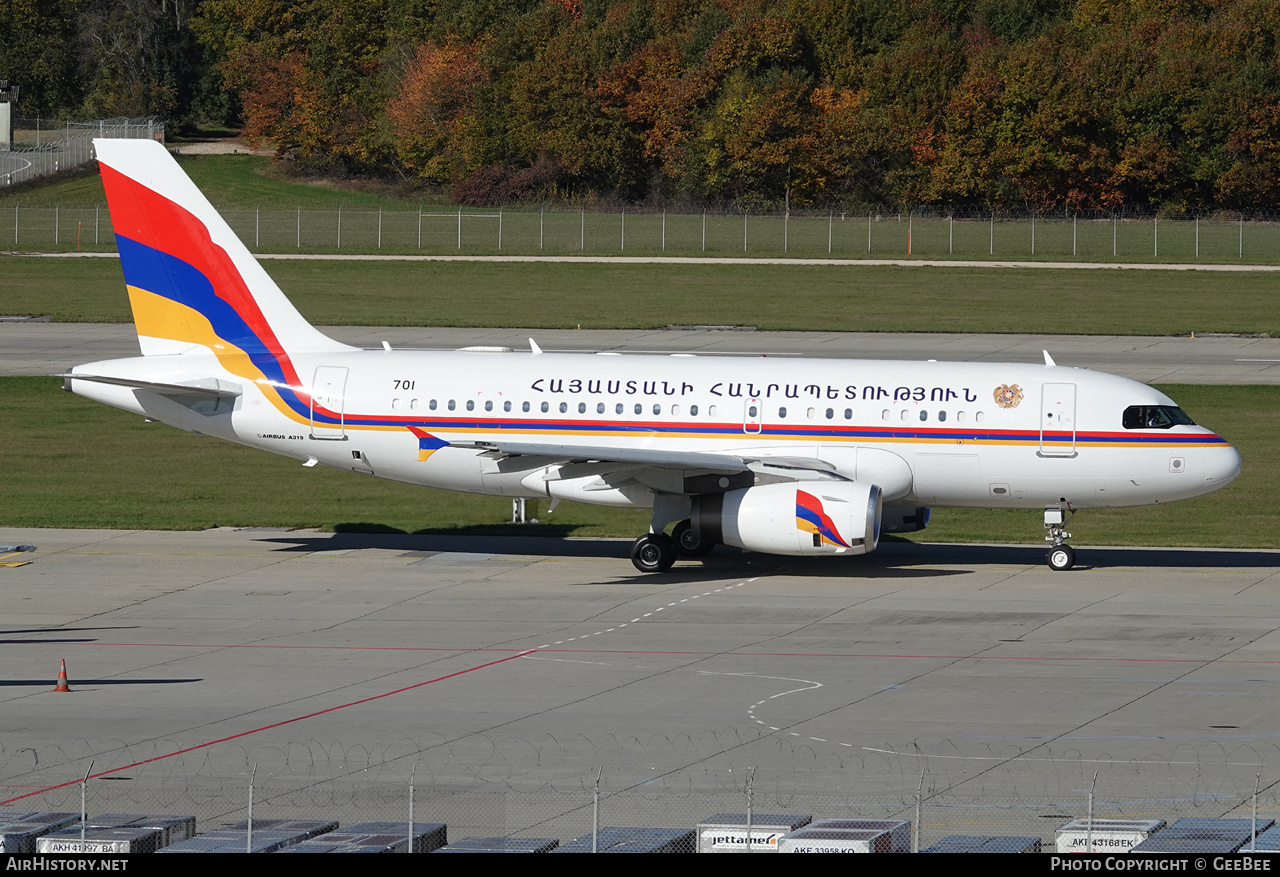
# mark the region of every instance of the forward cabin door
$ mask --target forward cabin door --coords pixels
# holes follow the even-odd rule
[[[315,372],[311,395],[311,438],[319,440],[345,440],[345,424],[344,409],[345,389],[348,373],[347,367],[319,366]]]
[[[1044,383],[1042,387],[1042,403],[1040,415],[1040,455],[1045,456],[1071,457],[1076,455],[1076,385],[1072,383]]]

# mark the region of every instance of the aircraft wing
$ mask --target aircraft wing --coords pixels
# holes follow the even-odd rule
[[[557,462],[573,463],[581,462],[613,463],[662,469],[699,470],[735,474],[752,472],[772,476],[781,480],[845,479],[828,463],[820,459],[765,456],[749,454],[715,453],[671,450],[623,448],[572,444],[545,444],[498,441],[452,442],[453,447],[482,450],[506,457],[534,456]]]

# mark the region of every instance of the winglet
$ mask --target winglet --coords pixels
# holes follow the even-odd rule
[[[1042,350],[1044,357],[1046,367],[1054,367],[1057,365],[1052,358],[1047,350]]]
[[[530,338],[529,341],[531,349],[531,355],[536,356],[541,355],[543,351],[533,338]]]

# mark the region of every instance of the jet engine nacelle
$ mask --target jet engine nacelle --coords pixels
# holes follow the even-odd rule
[[[812,482],[772,484],[694,497],[692,503],[691,528],[698,539],[765,553],[797,556],[839,554],[865,554],[875,549],[879,539],[882,516],[882,491],[878,486],[852,482]]]

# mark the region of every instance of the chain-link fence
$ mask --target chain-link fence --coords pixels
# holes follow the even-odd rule
[[[15,117],[13,121],[13,148],[0,153],[0,190],[46,176],[74,169],[93,161],[92,141],[95,137],[164,140],[164,120],[158,117],[142,118],[116,118],[82,122]]]
[[[1260,265],[1280,264],[1280,219],[1222,215],[1173,220],[1147,215],[988,214],[984,216],[901,213],[746,214],[563,210],[450,209],[427,207],[409,210],[224,207],[221,213],[249,249],[263,253],[364,253],[451,255],[671,256],[997,260]],[[20,250],[115,250],[109,216],[104,206],[16,206],[0,208],[0,245]]]
[[[1018,751],[949,743],[926,751],[889,746],[850,748],[842,753],[766,734],[750,736],[733,730],[686,735],[528,740],[478,735],[449,740],[431,734],[380,744],[303,741],[251,746],[232,741],[190,749],[169,740],[137,743],[79,741],[48,749],[0,748],[0,810],[80,811],[82,791],[88,815],[123,813],[194,815],[201,834],[246,820],[251,802],[254,819],[409,822],[411,801],[415,823],[447,823],[449,837],[541,837],[567,842],[590,834],[594,826],[693,829],[717,813],[787,814],[803,818],[906,820],[919,850],[956,836],[1038,837],[1046,851],[1054,848],[1056,834],[1067,822],[1086,817],[1172,823],[1187,818],[1252,820],[1264,828],[1280,815],[1280,763],[1278,746],[1196,744],[1128,760],[1083,755],[1078,749],[1043,746]]]

